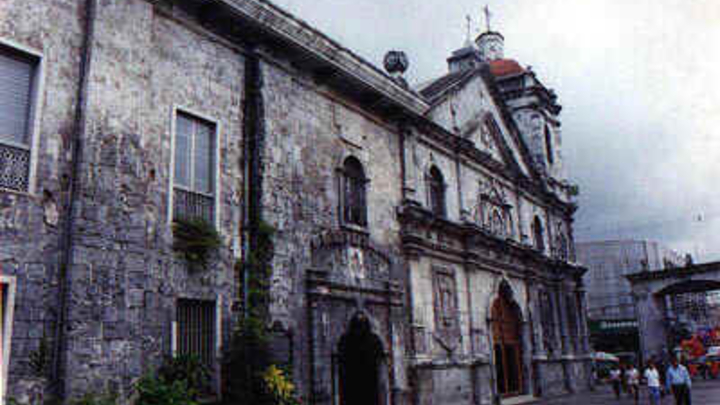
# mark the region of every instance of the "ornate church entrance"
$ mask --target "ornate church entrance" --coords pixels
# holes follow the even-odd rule
[[[347,333],[340,339],[338,356],[339,382],[339,405],[381,405],[380,373],[382,349],[379,339],[372,333],[368,320],[362,317],[356,317],[352,320]]]
[[[501,289],[500,297],[495,300],[492,309],[492,326],[494,350],[494,356],[498,391],[501,396],[506,397],[520,395],[523,389],[522,344],[521,331],[522,323],[517,305],[511,299],[510,294]]]

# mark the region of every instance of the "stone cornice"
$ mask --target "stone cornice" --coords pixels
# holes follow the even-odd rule
[[[483,268],[501,268],[534,277],[546,278],[564,274],[578,279],[588,270],[579,265],[548,256],[531,247],[520,244],[511,239],[503,238],[493,235],[472,223],[466,222],[460,223],[435,216],[432,212],[414,204],[406,204],[398,208],[398,218],[402,226],[401,241],[405,250],[418,254],[434,254],[438,252],[455,257],[457,261],[461,260],[467,264]],[[431,241],[427,236],[427,229],[435,230],[445,241]],[[537,272],[537,268],[549,270],[546,272]]]
[[[239,23],[249,27],[260,41],[278,42],[307,58],[312,59],[330,74],[340,75],[387,99],[387,101],[414,115],[421,115],[430,107],[423,98],[413,91],[405,88],[372,64],[301,20],[295,17],[278,7],[264,0],[211,0],[211,2],[225,6],[227,12],[240,19]]]

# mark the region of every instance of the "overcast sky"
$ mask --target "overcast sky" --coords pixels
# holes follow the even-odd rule
[[[580,185],[580,207],[575,228],[577,240],[632,238],[658,240],[678,250],[699,256],[700,261],[720,260],[720,189],[717,178],[720,166],[720,0],[487,0],[483,2],[456,0],[272,0],[380,67],[387,49],[405,50],[411,63],[407,76],[412,84],[446,74],[446,56],[463,44],[466,36],[466,15],[472,16],[474,37],[485,24],[482,9],[487,2],[492,13],[491,27],[505,35],[505,56],[533,68],[545,85],[556,90],[563,108],[563,151],[572,180]]]

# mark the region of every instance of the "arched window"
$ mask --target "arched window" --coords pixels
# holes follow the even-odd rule
[[[549,163],[552,164],[554,163],[553,147],[552,142],[552,134],[548,125],[546,123],[544,132],[545,138],[545,143],[547,158]]]
[[[543,228],[542,223],[538,216],[535,216],[533,223],[533,228],[534,244],[535,248],[543,252],[545,248],[544,245],[544,232]]]
[[[342,171],[343,186],[342,195],[342,218],[345,223],[363,226],[367,225],[366,202],[366,186],[367,180],[361,163],[355,157],[348,157],[344,163]]]
[[[426,181],[428,189],[428,198],[431,211],[436,215],[442,217],[446,216],[445,188],[445,185],[442,174],[437,167],[433,166],[427,175]]]

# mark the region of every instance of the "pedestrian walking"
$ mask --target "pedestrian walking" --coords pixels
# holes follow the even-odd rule
[[[616,397],[616,399],[620,400],[621,386],[621,372],[617,366],[613,366],[609,373],[609,379]]]
[[[626,365],[624,363],[620,363],[620,377],[622,392],[627,393],[629,392],[627,383],[627,379],[626,375],[627,369]]]
[[[639,402],[639,387],[640,379],[639,373],[636,367],[631,363],[626,371],[626,376],[627,384],[630,396],[634,399],[634,403],[637,405]]]
[[[647,368],[645,371],[644,376],[647,382],[648,389],[649,405],[659,405],[661,397],[660,375],[653,360],[650,360]]]
[[[691,392],[692,382],[690,376],[686,367],[678,363],[677,357],[671,357],[671,366],[667,369],[666,376],[666,386],[672,393],[675,399],[676,405],[692,405],[691,396]]]

